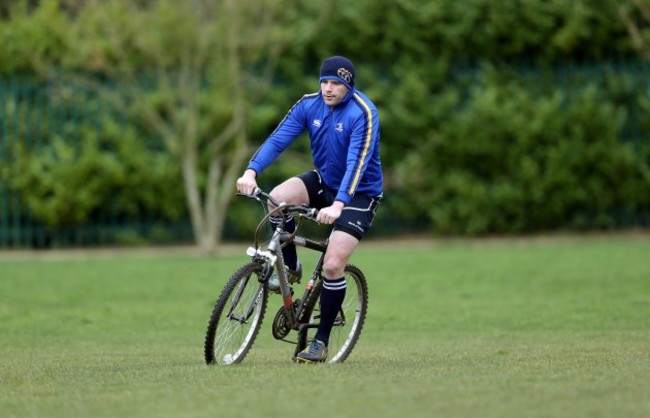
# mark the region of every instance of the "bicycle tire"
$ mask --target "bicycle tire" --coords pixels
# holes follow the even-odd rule
[[[345,361],[349,356],[357,343],[364,325],[368,306],[368,290],[367,281],[362,271],[356,266],[349,264],[345,267],[344,274],[346,281],[346,295],[343,302],[342,311],[343,317],[340,312],[331,331],[328,347],[329,354],[327,363],[339,363]],[[303,314],[304,321],[314,326],[318,324],[319,312],[318,304],[322,287],[322,280],[319,280],[315,286],[312,293],[305,303]]]
[[[204,356],[207,364],[233,364],[240,363],[246,356],[253,345],[261,327],[268,300],[268,292],[265,285],[259,281],[264,268],[264,263],[251,262],[238,269],[227,282],[217,300],[209,320],[206,333],[204,347]]]

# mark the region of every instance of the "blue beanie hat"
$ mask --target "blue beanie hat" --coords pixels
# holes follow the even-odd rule
[[[331,79],[337,80],[341,82],[351,90],[353,90],[355,82],[355,69],[353,63],[348,58],[341,56],[334,56],[325,60],[321,66],[320,75],[320,81]]]

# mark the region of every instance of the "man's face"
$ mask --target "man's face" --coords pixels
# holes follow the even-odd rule
[[[333,107],[340,103],[347,94],[349,90],[344,84],[336,80],[327,79],[322,81],[321,82],[321,92],[326,104],[331,107]]]

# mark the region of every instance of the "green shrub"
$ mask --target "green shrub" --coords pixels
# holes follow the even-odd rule
[[[185,215],[184,194],[179,182],[178,166],[172,162],[168,154],[148,150],[133,136],[125,135],[113,144],[116,149],[107,149],[106,143],[102,143],[98,137],[87,136],[79,144],[74,141],[66,141],[59,137],[53,140],[50,146],[28,150],[24,146],[17,149],[16,160],[11,171],[11,185],[36,219],[53,228],[85,224],[100,212],[110,213],[113,218],[124,220],[136,220],[144,218],[163,220],[177,220]]]
[[[247,132],[255,149],[305,90],[317,91],[317,68],[323,57],[334,53],[348,55],[358,64],[358,87],[376,101],[382,120],[382,155],[386,177],[386,196],[378,217],[396,225],[430,225],[438,233],[482,234],[500,232],[524,232],[560,228],[605,228],[614,224],[614,213],[650,213],[649,172],[650,99],[635,81],[619,74],[647,74],[647,68],[617,68],[610,74],[577,70],[566,62],[609,61],[614,57],[635,58],[624,24],[617,17],[617,9],[630,1],[471,0],[464,1],[360,0],[329,12],[310,0],[304,0],[283,9],[282,21],[291,15],[292,47],[279,52],[277,79],[271,92],[259,93],[252,82],[247,86],[264,97],[251,109]],[[38,220],[54,227],[80,225],[100,215],[119,219],[176,220],[187,216],[178,161],[158,143],[161,135],[122,106],[100,102],[97,91],[76,93],[74,74],[112,80],[132,96],[131,104],[159,104],[156,115],[162,124],[184,114],[174,101],[177,93],[187,93],[168,76],[160,83],[141,81],[158,73],[176,74],[185,54],[200,60],[197,42],[186,48],[178,39],[208,42],[218,36],[194,37],[196,26],[180,17],[175,2],[114,0],[83,2],[60,0],[13,0],[0,5],[0,113],[3,119],[0,177],[17,191],[28,209]],[[204,141],[221,130],[232,115],[232,102],[221,72],[205,73],[196,103],[208,117],[197,124]],[[307,143],[298,141],[289,154],[264,175],[265,188],[309,166]],[[249,235],[255,220],[237,214],[247,202],[235,201],[235,209],[228,214],[228,233]],[[533,74],[525,88],[509,67],[528,64]],[[44,94],[30,96],[24,87],[11,84],[22,77],[31,78]],[[633,118],[639,122],[621,134],[622,125]],[[209,153],[200,152],[199,163],[205,165]],[[487,68],[476,68],[476,63],[490,63]],[[263,62],[251,63],[262,72]],[[588,89],[585,80],[596,80]],[[577,73],[581,80],[568,80]]]
[[[435,232],[453,234],[517,233],[562,228],[606,228],[612,226],[614,211],[622,209],[633,212],[650,208],[650,180],[647,163],[631,146],[620,141],[619,134],[625,115],[622,110],[600,99],[598,89],[588,87],[571,98],[558,91],[550,96],[535,98],[516,84],[489,83],[472,88],[465,106],[439,128],[438,132],[410,155],[397,169],[406,196],[423,216],[430,220]]]

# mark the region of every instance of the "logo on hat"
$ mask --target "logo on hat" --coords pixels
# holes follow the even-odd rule
[[[350,71],[345,68],[342,67],[337,70],[337,76],[344,80],[345,82],[349,84],[352,80],[352,75]]]

